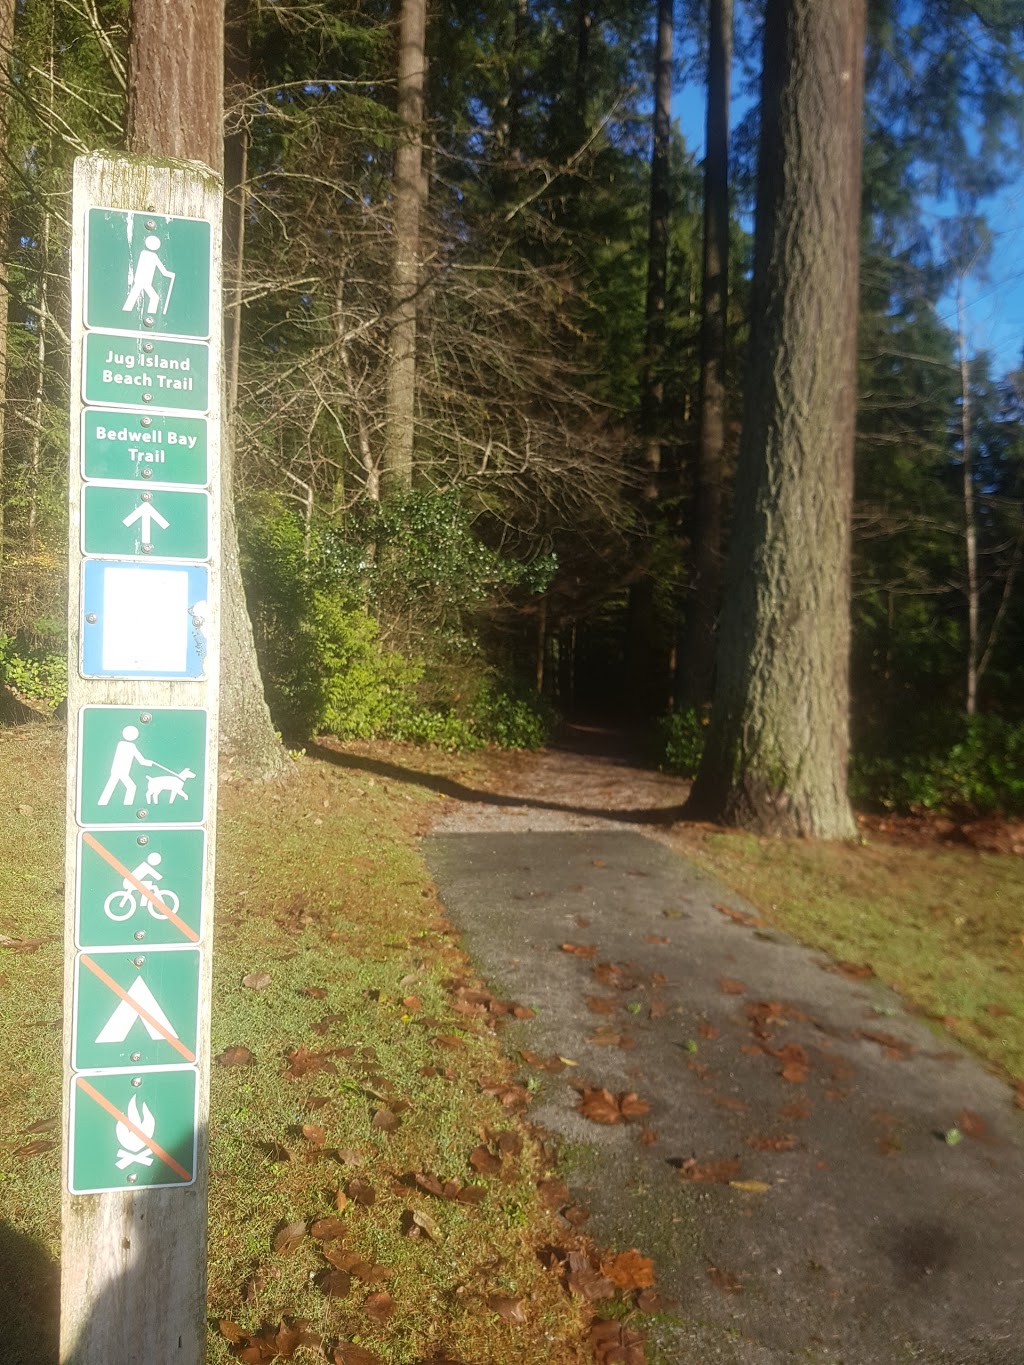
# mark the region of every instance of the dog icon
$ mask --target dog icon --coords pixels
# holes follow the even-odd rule
[[[188,801],[188,795],[184,790],[184,783],[197,775],[187,767],[179,773],[170,773],[164,776],[147,777],[146,794],[146,804],[159,804],[159,796],[163,793],[169,793],[171,805],[179,796]]]

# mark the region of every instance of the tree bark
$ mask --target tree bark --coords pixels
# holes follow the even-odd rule
[[[10,220],[9,174],[7,164],[9,140],[12,81],[12,54],[14,38],[15,0],[0,0],[0,107],[0,591],[3,586],[3,574],[6,506],[4,468],[5,412],[7,368],[7,333],[9,306],[8,240]]]
[[[673,0],[658,0],[653,78],[654,108],[648,230],[648,265],[645,310],[645,341],[641,401],[642,465],[639,516],[641,576],[630,588],[628,617],[627,678],[631,702],[637,714],[645,719],[664,699],[666,681],[658,665],[657,635],[658,625],[651,563],[661,487],[662,449],[664,434],[664,369],[666,338],[666,302],[671,185],[670,164],[673,27]]]
[[[394,245],[391,273],[392,322],[386,398],[387,416],[383,465],[383,486],[386,493],[404,491],[412,487],[415,427],[416,350],[421,215],[424,199],[423,148],[426,0],[402,0],[400,19],[397,110],[401,128],[395,156],[393,199]]]
[[[224,172],[224,0],[132,0],[129,12],[128,109],[128,144],[133,153],[203,162],[219,174]],[[232,491],[233,455],[230,411],[222,430],[222,657],[220,705],[220,747],[228,763],[243,776],[264,780],[282,773],[291,762],[275,732],[265,700],[241,576]]]
[[[853,456],[865,0],[767,0],[750,368],[712,722],[687,814],[764,832],[838,838],[856,832],[847,795],[850,530]]]
[[[970,377],[970,363],[968,359],[964,302],[964,277],[962,272],[958,277],[956,298],[957,312],[957,346],[961,393],[961,446],[965,560],[968,619],[966,667],[965,711],[969,718],[976,714],[979,676],[979,589],[977,535],[972,440],[972,411]]]
[[[714,670],[715,625],[719,608],[722,568],[722,497],[725,438],[729,240],[729,111],[733,16],[733,0],[709,0],[710,36],[704,174],[704,229],[701,330],[700,425],[695,473],[692,543],[692,578],[689,586],[681,669],[681,697],[687,705],[700,708],[711,699]]]

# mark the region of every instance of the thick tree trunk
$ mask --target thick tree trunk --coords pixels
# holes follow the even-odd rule
[[[12,84],[11,75],[15,12],[15,0],[0,0],[0,592],[3,586],[5,519],[6,504],[4,471],[5,411],[7,367],[7,332],[9,305],[8,238],[10,221],[9,178],[7,164]]]
[[[701,332],[700,425],[695,474],[692,541],[692,579],[689,587],[680,675],[682,700],[690,706],[700,707],[711,699],[714,668],[715,625],[719,607],[722,564],[722,499],[725,438],[729,230],[729,111],[733,15],[732,0],[709,0],[710,37],[704,175],[704,230]]]
[[[420,223],[424,199],[423,160],[426,0],[402,0],[400,21],[397,110],[401,126],[400,139],[395,155],[393,199],[394,245],[391,274],[392,319],[386,400],[387,414],[383,468],[383,486],[386,494],[411,488],[414,456],[417,312],[419,283]]]
[[[633,709],[644,719],[663,702],[667,691],[667,678],[659,666],[655,590],[650,563],[659,509],[664,428],[664,367],[666,336],[666,300],[671,189],[670,168],[673,22],[673,0],[658,0],[653,82],[654,106],[649,210],[648,263],[645,316],[645,346],[641,401],[642,478],[639,513],[640,548],[642,576],[631,586],[627,623],[628,635],[627,684]]]
[[[865,0],[767,0],[750,370],[712,723],[688,813],[764,832],[843,838],[855,832],[847,794],[850,511],[852,494]]]
[[[128,134],[129,149],[139,154],[199,161],[224,174],[224,0],[132,0],[129,13]],[[226,760],[241,775],[262,779],[280,774],[290,762],[274,730],[264,696],[242,582],[232,495],[233,452],[230,413],[222,431],[222,491],[224,515],[222,531],[222,656],[220,707],[220,744]]]

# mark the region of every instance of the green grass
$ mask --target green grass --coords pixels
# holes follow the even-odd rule
[[[760,838],[689,831],[680,834],[682,851],[756,905],[767,921],[839,960],[870,965],[878,977],[901,992],[913,1006],[942,1023],[955,1036],[1015,1080],[1024,1080],[1024,990],[1020,987],[1024,962],[1024,859],[1014,856],[880,843],[854,845]]]
[[[479,1085],[509,1075],[495,1032],[452,1011],[446,981],[471,970],[445,922],[414,844],[434,795],[303,758],[293,781],[273,788],[228,787],[221,793],[214,954],[213,1054],[242,1043],[256,1056],[251,1067],[213,1067],[210,1130],[210,1362],[233,1359],[214,1323],[227,1317],[251,1332],[287,1316],[304,1318],[329,1341],[357,1339],[388,1362],[409,1362],[442,1350],[458,1358],[545,1365],[579,1360],[586,1313],[539,1264],[537,1248],[560,1235],[535,1189],[549,1159],[524,1129],[522,1152],[494,1175],[477,1175],[468,1155],[485,1138],[518,1125]],[[60,1195],[59,1129],[41,1136],[58,1144],[37,1155],[15,1155],[29,1122],[60,1116],[63,875],[63,733],[57,726],[0,732],[0,934],[50,940],[30,954],[0,948],[0,1027],[4,1041],[0,1101],[0,1269],[5,1285],[0,1332],[8,1365],[41,1365],[54,1359]],[[286,1257],[271,1248],[282,1223],[334,1213],[337,1191],[355,1177],[368,1181],[378,1196],[371,1208],[350,1202],[341,1215],[350,1229],[343,1246],[392,1271],[384,1284],[353,1284],[348,1298],[326,1299],[315,1282],[326,1261],[312,1238]],[[487,1186],[480,1206],[440,1200],[399,1183],[414,1170]],[[345,1048],[330,1058],[337,1072],[286,1077],[288,1050],[304,1046],[312,1052]],[[526,1300],[527,1322],[513,1328],[489,1309],[486,1298],[496,1293]],[[403,1235],[402,1214],[416,1208],[431,1215],[441,1234],[437,1241]],[[381,1326],[364,1311],[366,1295],[382,1288],[394,1296],[394,1314]],[[373,1115],[384,1101],[407,1106],[390,1136],[372,1125]],[[300,1129],[310,1123],[325,1127],[325,1148],[344,1151],[346,1160],[322,1159]],[[272,982],[260,992],[241,985],[249,971],[269,972]],[[242,1291],[255,1274],[264,1284],[248,1303]],[[464,1046],[448,1049],[433,1041],[440,1035],[459,1036]],[[341,1016],[318,1033],[325,1015]]]

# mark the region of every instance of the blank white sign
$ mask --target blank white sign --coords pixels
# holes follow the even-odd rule
[[[187,569],[156,570],[109,566],[104,569],[102,626],[102,669],[113,673],[152,672],[186,672],[191,622],[189,611],[189,574]]]

